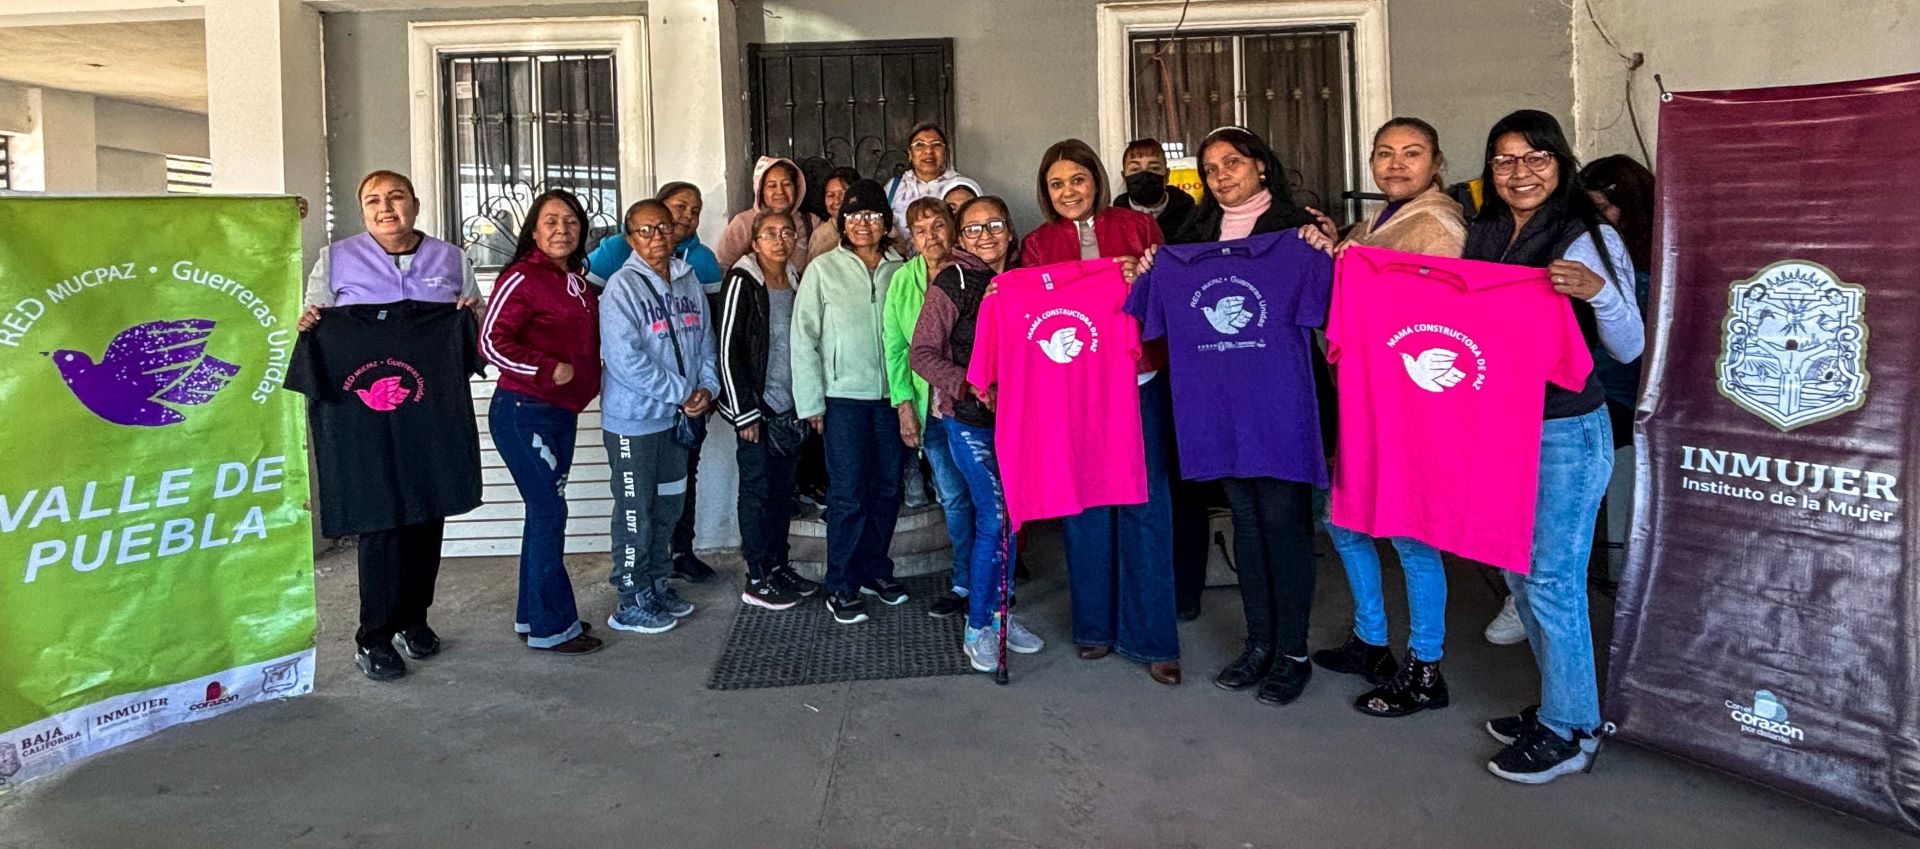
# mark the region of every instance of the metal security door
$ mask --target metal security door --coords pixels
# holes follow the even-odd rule
[[[762,155],[786,156],[800,164],[808,182],[808,206],[817,210],[827,171],[849,165],[865,176],[885,182],[910,167],[905,152],[908,131],[919,122],[934,121],[953,134],[952,75],[952,39],[929,39],[833,43],[749,45],[752,158]]]

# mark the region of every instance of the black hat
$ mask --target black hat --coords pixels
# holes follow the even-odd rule
[[[891,210],[886,197],[885,189],[876,181],[869,179],[861,179],[848,186],[843,197],[842,205],[835,222],[843,235],[846,231],[846,218],[850,213],[868,211],[879,212],[890,218]]]

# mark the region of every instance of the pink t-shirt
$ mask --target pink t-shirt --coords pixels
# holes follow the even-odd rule
[[[1470,559],[1517,572],[1529,572],[1546,383],[1581,389],[1593,364],[1568,298],[1553,291],[1545,269],[1417,255],[1357,246],[1348,248],[1337,263],[1327,335],[1338,390],[1339,442],[1333,477],[1332,523],[1378,537],[1407,536]]]
[[[995,443],[1010,522],[1016,530],[1025,521],[1073,515],[1092,507],[1144,503],[1147,498],[1145,459],[1135,361],[1140,354],[1139,324],[1121,310],[1129,291],[1118,264],[1107,258],[1012,270],[994,277],[995,292],[981,303],[968,380],[977,387],[995,391]]]

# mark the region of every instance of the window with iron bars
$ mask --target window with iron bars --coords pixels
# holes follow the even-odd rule
[[[10,136],[0,133],[0,190],[7,190],[11,188],[11,164],[9,146]]]
[[[1135,34],[1129,41],[1132,134],[1135,138],[1152,137],[1161,141],[1170,160],[1201,155],[1196,146],[1211,130],[1228,125],[1246,126],[1265,139],[1283,161],[1294,202],[1319,208],[1336,219],[1351,220],[1359,208],[1351,193],[1357,166],[1352,141],[1356,136],[1351,27],[1320,27],[1188,34]]]
[[[198,194],[211,193],[213,184],[212,171],[212,162],[208,159],[196,157],[168,154],[165,158],[166,162],[167,192],[171,194]]]
[[[449,187],[443,202],[452,233],[442,235],[460,245],[478,270],[497,270],[512,262],[520,225],[532,214],[531,199],[550,189],[566,189],[578,197],[588,213],[588,246],[617,230],[620,139],[616,111],[612,52],[454,54],[442,58],[445,185]]]

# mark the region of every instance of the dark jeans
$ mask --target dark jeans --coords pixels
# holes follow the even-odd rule
[[[432,604],[436,577],[440,567],[444,519],[434,520],[358,535],[357,549],[360,598],[360,623],[355,638],[358,645],[368,647],[389,643],[396,633],[412,627],[425,625],[427,612]]]
[[[1170,476],[1174,579],[1176,600],[1181,608],[1198,605],[1206,583],[1207,566],[1211,551],[1211,533],[1209,509],[1219,496],[1218,481],[1187,481],[1180,479],[1176,450]]]
[[[795,500],[795,478],[799,460],[798,456],[778,456],[767,448],[763,428],[761,441],[755,442],[737,438],[736,455],[739,472],[737,510],[742,552],[751,580],[764,580],[772,571],[787,565],[789,552],[789,528]]]
[[[676,557],[692,554],[695,534],[697,491],[697,479],[702,447],[708,434],[708,426],[712,413],[691,419],[691,423],[696,436],[696,442],[688,453],[685,499],[671,533],[671,556]]]
[[[1074,643],[1088,647],[1109,647],[1140,663],[1178,660],[1179,648],[1175,602],[1168,457],[1171,451],[1171,402],[1164,372],[1139,388],[1149,501],[1139,505],[1093,508],[1062,520],[1069,572]]]
[[[672,563],[669,542],[675,522],[683,515],[683,504],[690,480],[686,458],[688,451],[675,441],[672,429],[642,436],[625,436],[603,431],[603,441],[607,449],[611,472],[609,485],[614,501],[611,519],[612,560],[609,581],[619,594],[622,606],[632,605],[641,591],[652,589],[671,575]]]
[[[836,595],[854,594],[863,582],[893,578],[894,564],[888,554],[901,505],[901,471],[905,446],[899,436],[899,419],[895,408],[883,401],[830,398],[826,400],[824,439],[829,482],[827,497],[827,550],[826,588]]]
[[[577,432],[577,417],[574,412],[505,390],[497,390],[490,405],[489,430],[523,500],[525,513],[520,559],[516,630],[529,634],[528,646],[545,648],[564,643],[581,632],[572,586],[563,561],[567,512],[565,490]]]
[[[1314,596],[1316,575],[1313,545],[1313,490],[1310,484],[1266,478],[1231,478],[1221,481],[1233,514],[1235,558],[1250,644],[1268,646],[1289,657],[1298,659],[1307,657],[1309,616]]]

